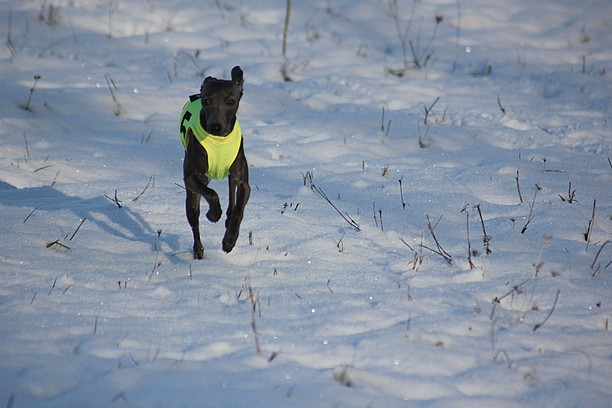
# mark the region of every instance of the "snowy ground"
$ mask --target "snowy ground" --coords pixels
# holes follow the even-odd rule
[[[0,2],[0,25],[4,42],[0,55],[0,407],[31,407],[612,407],[612,279],[612,142],[611,121],[612,3],[605,1],[400,0],[396,23],[406,40],[401,42],[386,0],[293,1],[285,60],[281,54],[286,2],[246,0],[12,0]],[[203,222],[205,260],[191,260],[191,236],[184,214],[178,117],[183,104],[207,74],[227,78],[234,64],[244,68],[246,84],[240,113],[253,190],[236,249],[228,255],[221,251],[222,225]],[[226,202],[226,183],[213,184]]]

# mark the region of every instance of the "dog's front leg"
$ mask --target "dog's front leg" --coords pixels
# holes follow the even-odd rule
[[[248,179],[248,168],[245,159],[242,158],[240,165],[236,167],[240,170],[229,173],[229,197],[230,205],[227,212],[226,229],[222,244],[223,250],[228,253],[233,249],[237,240],[241,223],[244,213],[244,209],[249,199],[251,190]]]
[[[251,189],[248,183],[243,182],[238,184],[237,188],[236,203],[231,212],[231,213],[226,222],[226,231],[224,236],[222,245],[225,252],[230,252],[235,246],[239,233],[240,226],[244,215],[244,208],[249,198]]]
[[[199,225],[200,205],[200,195],[189,190],[186,191],[186,215],[192,230],[194,243],[193,248],[193,253],[194,259],[202,259],[203,257],[204,249],[200,237]]]

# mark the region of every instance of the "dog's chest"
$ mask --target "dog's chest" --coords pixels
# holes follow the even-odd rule
[[[237,119],[231,133],[226,136],[219,136],[213,135],[205,131],[199,121],[201,106],[200,100],[196,100],[185,105],[182,112],[180,126],[180,135],[184,148],[187,149],[188,140],[187,137],[189,129],[193,133],[197,141],[203,146],[207,153],[208,159],[208,169],[206,176],[213,179],[222,179],[228,176],[230,168],[237,156],[242,142],[242,136],[240,126]]]

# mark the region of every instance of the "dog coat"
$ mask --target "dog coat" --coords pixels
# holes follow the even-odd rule
[[[200,114],[202,107],[200,99],[198,98],[186,103],[182,109],[181,120],[179,129],[181,140],[185,149],[187,149],[188,140],[187,137],[188,129],[190,129],[198,141],[206,150],[208,157],[208,169],[206,176],[212,179],[222,179],[228,176],[230,168],[237,156],[241,145],[242,138],[241,129],[237,118],[234,127],[231,133],[226,136],[218,136],[210,134],[201,126],[200,120]]]

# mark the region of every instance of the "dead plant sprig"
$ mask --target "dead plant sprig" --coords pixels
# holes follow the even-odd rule
[[[259,300],[258,295],[254,293],[248,274],[245,279],[245,283],[247,291],[248,298],[251,306],[251,327],[254,335],[255,343],[255,352],[258,357],[261,353],[260,340],[260,336],[257,325],[257,313],[259,308],[259,316],[261,317],[260,301]]]
[[[344,242],[343,240],[346,233],[343,233],[343,234],[340,239],[337,243],[337,247],[339,252],[342,253],[344,252]]]
[[[159,250],[160,238],[162,231],[162,229],[158,229],[157,232],[157,237],[154,248],[156,253],[154,266],[153,267],[149,275],[148,280],[150,282],[154,274],[159,274],[159,267],[160,267],[162,263],[159,259],[159,255],[160,251]]]
[[[555,309],[560,294],[560,290],[557,290],[555,298],[552,307],[547,315],[543,321],[537,324],[533,327],[533,331],[537,330],[541,327],[548,321]]]
[[[39,208],[38,206],[34,208],[23,221],[23,223],[26,223],[28,220],[34,213]]]
[[[291,0],[286,0],[286,11],[285,15],[283,32],[282,43],[282,56],[286,59],[287,43],[288,31],[290,18],[291,6]]]
[[[83,218],[80,222],[78,226],[74,232],[72,234],[69,239],[69,241],[73,241],[72,240],[80,229],[86,220],[88,218]]]
[[[570,180],[568,187],[568,192],[567,197],[565,197],[560,194],[559,195],[560,199],[564,202],[569,202],[567,203],[572,204],[574,202],[575,198],[576,190],[572,190],[572,184]]]
[[[148,181],[142,192],[132,199],[132,202],[137,202],[137,201],[140,197],[144,195],[144,194],[150,186],[154,186],[155,177],[154,176],[150,176]]]
[[[591,269],[593,269],[594,269],[594,273],[593,271],[592,277],[594,277],[596,273],[599,269],[599,265],[597,269],[595,269],[595,264],[600,254],[604,248],[610,241],[611,240],[606,240],[597,252],[595,257],[591,265]]]
[[[512,289],[503,295],[502,296],[496,297],[492,300],[494,305],[501,303],[502,300],[508,296],[514,293],[520,293],[523,286],[532,280],[532,278],[528,278],[519,284],[512,287]],[[493,314],[493,312],[491,317],[492,319]]]
[[[385,134],[385,136],[388,136],[391,122],[392,122],[390,118],[387,122],[386,129],[385,131],[385,108],[383,105],[382,109],[381,120],[381,132]]]
[[[338,208],[328,197],[322,189],[314,184],[313,177],[311,172],[307,172],[306,176],[304,176],[304,184],[308,180],[310,183],[310,188],[318,194],[328,202],[332,207],[350,226],[358,231],[361,230],[359,226],[349,215],[345,213],[343,214]]]
[[[123,205],[121,200],[118,199],[117,194],[117,190],[115,190],[114,193],[114,198],[112,198],[105,194],[105,197],[115,204],[118,208],[122,208]]]
[[[429,145],[426,141],[430,127],[428,124],[424,133],[425,134],[421,134],[420,129],[420,122],[417,122],[417,132],[419,136],[418,142],[419,146],[421,149],[425,149],[429,147]]]
[[[70,250],[70,247],[60,242],[58,238],[56,241],[50,242],[46,244],[46,248],[50,248],[54,247],[61,248],[68,250]]]
[[[373,212],[373,216],[375,223],[376,228],[379,228],[378,221],[376,213],[376,205],[374,201],[372,207]]]
[[[27,136],[27,134],[24,130],[23,135],[24,139],[25,151],[24,159],[25,161],[29,160],[30,156],[29,150]]]
[[[123,110],[121,104],[119,103],[115,93],[118,89],[114,81],[109,74],[105,74],[104,76],[109,90],[112,98],[115,104],[115,108],[113,110],[113,114],[114,112],[115,116],[120,116]]]
[[[594,223],[595,216],[596,210],[596,199],[593,200],[592,214],[590,219],[589,219],[587,228],[584,234],[584,238],[586,242],[586,246],[585,251],[588,251],[588,247],[590,243],[592,231]]]
[[[51,186],[55,186],[56,182],[57,184],[57,179],[61,171],[62,170],[58,170],[55,175],[54,178],[51,183]]]
[[[504,114],[505,116],[506,112],[506,109],[502,106],[499,95],[497,97],[497,103],[499,108],[503,115]]]
[[[530,210],[526,222],[521,230],[521,234],[525,233],[531,221],[533,220],[534,216],[533,210],[534,210],[536,198],[538,193],[541,189],[541,187],[537,184],[535,184],[536,190],[535,190],[532,202],[528,202],[529,208]]]
[[[485,253],[488,255],[492,253],[492,251],[489,246],[490,240],[490,236],[486,233],[485,226],[480,206],[481,205],[477,203],[476,208],[478,212],[481,224],[483,235],[483,245],[485,249]]]
[[[517,190],[520,202],[520,203],[524,203],[523,196],[520,186],[519,177],[519,170],[517,170],[515,179],[516,181]]]
[[[12,34],[12,6],[9,2],[8,11],[8,25],[7,40],[6,44],[13,57],[17,55],[17,53],[13,44],[12,37],[11,32]]]
[[[421,235],[421,243],[419,247],[419,251],[417,251],[410,246],[402,237],[401,240],[413,253],[413,257],[412,261],[409,262],[408,265],[412,264],[412,269],[416,272],[418,272],[423,262],[423,258],[424,258],[422,253],[423,245],[423,238]]]
[[[396,32],[401,47],[404,69],[408,69],[409,65],[408,50],[408,41],[407,37],[412,25],[416,5],[416,1],[413,2],[408,22],[405,25],[403,29],[399,10],[398,0],[389,0],[387,4],[390,17],[393,19]],[[396,76],[402,76],[404,72],[398,72]],[[413,60],[417,58],[413,53]]]
[[[428,125],[428,123],[427,123],[429,115],[433,108],[437,103],[440,99],[440,97],[436,97],[432,104],[428,107],[424,105],[423,107],[425,112],[424,125]]]
[[[439,255],[450,265],[452,264],[452,256],[445,251],[440,244],[438,239],[435,234],[434,230],[435,226],[432,226],[430,219],[428,215],[426,215],[428,223],[428,230],[436,245],[437,249],[431,248],[421,243],[419,246],[433,252]],[[436,224],[438,223],[441,217]]]
[[[34,78],[34,83],[30,90],[29,96],[27,101],[23,108],[24,109],[30,112],[32,112],[31,103],[34,91],[35,91],[38,81],[43,78],[39,75],[36,75],[32,78]]]
[[[285,82],[290,82],[293,80],[289,74],[290,68],[288,59],[286,55],[287,51],[287,42],[289,25],[291,9],[291,0],[286,0],[286,10],[284,22],[282,42],[282,55],[284,60],[281,66],[280,70],[282,77]]]
[[[475,266],[472,259],[472,254],[470,237],[469,222],[469,210],[468,208],[469,204],[466,204],[461,211],[465,213],[466,215],[466,222],[467,244],[467,251],[468,255],[467,257],[470,268],[472,270]]]
[[[402,207],[402,209],[405,209],[408,204],[408,203],[405,202],[403,194],[403,188],[402,184],[403,180],[403,175],[398,181],[399,183],[400,195]]]

